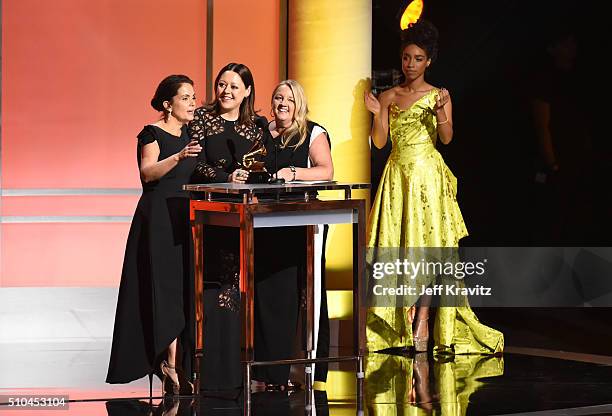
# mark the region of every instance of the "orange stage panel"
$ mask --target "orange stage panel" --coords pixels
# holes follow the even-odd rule
[[[2,248],[0,275],[0,287],[31,286],[84,286],[107,287],[118,286],[121,272],[124,251],[130,224],[126,223],[59,223],[9,224],[0,224],[0,244]]]

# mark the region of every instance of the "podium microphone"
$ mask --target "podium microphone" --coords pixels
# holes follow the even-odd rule
[[[281,178],[278,177],[278,164],[277,157],[278,147],[278,143],[272,138],[274,149],[274,158],[275,176],[270,178],[269,183],[270,184],[283,184],[285,183],[285,179]]]
[[[269,184],[274,184],[278,185],[281,184],[285,184],[285,180],[278,177],[278,143],[274,139],[269,132],[268,127],[267,121],[265,117],[261,117],[256,120],[256,124],[263,129],[265,133],[269,135],[269,139],[272,143],[274,151],[274,167],[275,173],[273,177],[272,175],[268,181]],[[262,123],[266,123],[264,127],[261,126]]]
[[[276,144],[271,136],[269,132],[267,119],[263,116],[258,116],[255,120],[255,125],[262,130],[264,135],[261,143],[265,145],[268,140],[272,140],[272,143],[274,147],[274,161],[276,172],[276,178],[269,174],[269,172],[264,172],[268,175],[267,180],[258,183],[281,184],[285,182],[283,178],[278,178],[277,159],[277,151]]]

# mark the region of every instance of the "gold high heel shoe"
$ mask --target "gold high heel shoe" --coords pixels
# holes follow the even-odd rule
[[[162,375],[163,375],[162,382],[164,394],[171,395],[179,395],[180,387],[178,380],[178,375],[174,366],[170,366],[165,360],[161,363],[160,367]],[[171,377],[171,373],[175,373],[177,382]]]
[[[426,331],[427,336],[421,336],[413,335],[413,340],[415,352],[423,352],[427,351],[429,338],[428,324],[429,316],[428,318],[422,319],[417,318],[414,330],[414,334],[420,333],[421,326],[425,325]]]

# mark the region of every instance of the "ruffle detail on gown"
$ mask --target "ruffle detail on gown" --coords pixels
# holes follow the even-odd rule
[[[448,247],[457,246],[459,240],[468,234],[456,199],[457,187],[457,180],[442,159],[441,155],[432,147],[430,152],[421,159],[408,162],[400,161],[391,156],[384,170],[370,216],[368,242],[368,247]]]
[[[372,248],[378,247],[387,248],[457,247],[460,239],[468,235],[457,201],[457,180],[434,145],[437,134],[437,127],[434,108],[437,90],[433,89],[407,109],[402,110],[395,104],[391,104],[389,111],[391,137],[393,148],[381,177],[379,187],[371,209],[368,225],[367,247]],[[501,352],[504,344],[503,334],[480,323],[469,306],[438,308],[436,312],[434,336],[437,352],[460,354],[489,354]],[[409,347],[413,345],[411,324],[408,320],[408,309],[399,296],[394,307],[383,306],[370,307],[367,316],[367,341],[370,352],[388,348]],[[469,305],[466,298],[463,305]]]

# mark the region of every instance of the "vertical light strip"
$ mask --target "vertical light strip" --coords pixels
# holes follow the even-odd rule
[[[3,39],[2,34],[3,30],[3,4],[2,0],[0,0],[0,214],[1,216],[2,200],[2,189],[3,185],[2,180],[2,125],[2,114],[3,116],[2,107],[2,80],[3,70],[2,72],[3,54],[2,45]],[[1,236],[1,229],[0,231],[0,238]],[[1,252],[1,245],[0,247],[0,254]]]
[[[279,71],[279,81],[287,79],[288,71],[288,22],[288,0],[279,0]]]
[[[2,34],[3,30],[3,4],[2,0],[0,0],[0,217],[2,212],[2,190],[3,186],[2,177],[2,120],[3,113],[2,102],[2,82],[3,70],[2,72],[3,54],[2,45],[3,39]],[[0,228],[0,261],[1,259],[1,230]]]
[[[371,76],[372,10],[371,0],[288,0],[289,42],[288,61],[289,77],[297,80],[304,86],[310,111],[310,118],[326,127],[331,137],[335,175],[334,179],[344,182],[370,182],[370,154],[368,141],[370,124],[370,116],[363,103],[364,91],[369,89]],[[329,232],[327,248],[328,289],[350,289],[352,285],[352,250],[351,227],[335,226]],[[354,192],[355,197],[367,199],[370,194],[366,192]]]
[[[3,2],[4,1],[0,0],[0,221],[2,218],[3,209],[2,207],[3,189],[2,166],[2,138],[3,140],[2,131],[3,120],[2,95],[2,86],[3,88],[2,79],[3,73],[2,69],[3,59],[3,54],[2,45],[3,39],[2,35],[3,29]],[[2,246],[2,227],[0,224],[0,270],[2,270],[3,247]],[[0,289],[2,286],[2,273],[0,273]]]
[[[213,19],[214,15],[214,0],[207,0],[206,19],[206,67],[205,82],[206,94],[205,98],[206,102],[210,102],[212,100],[213,92],[213,77],[212,73],[213,69],[213,43],[214,23]]]

